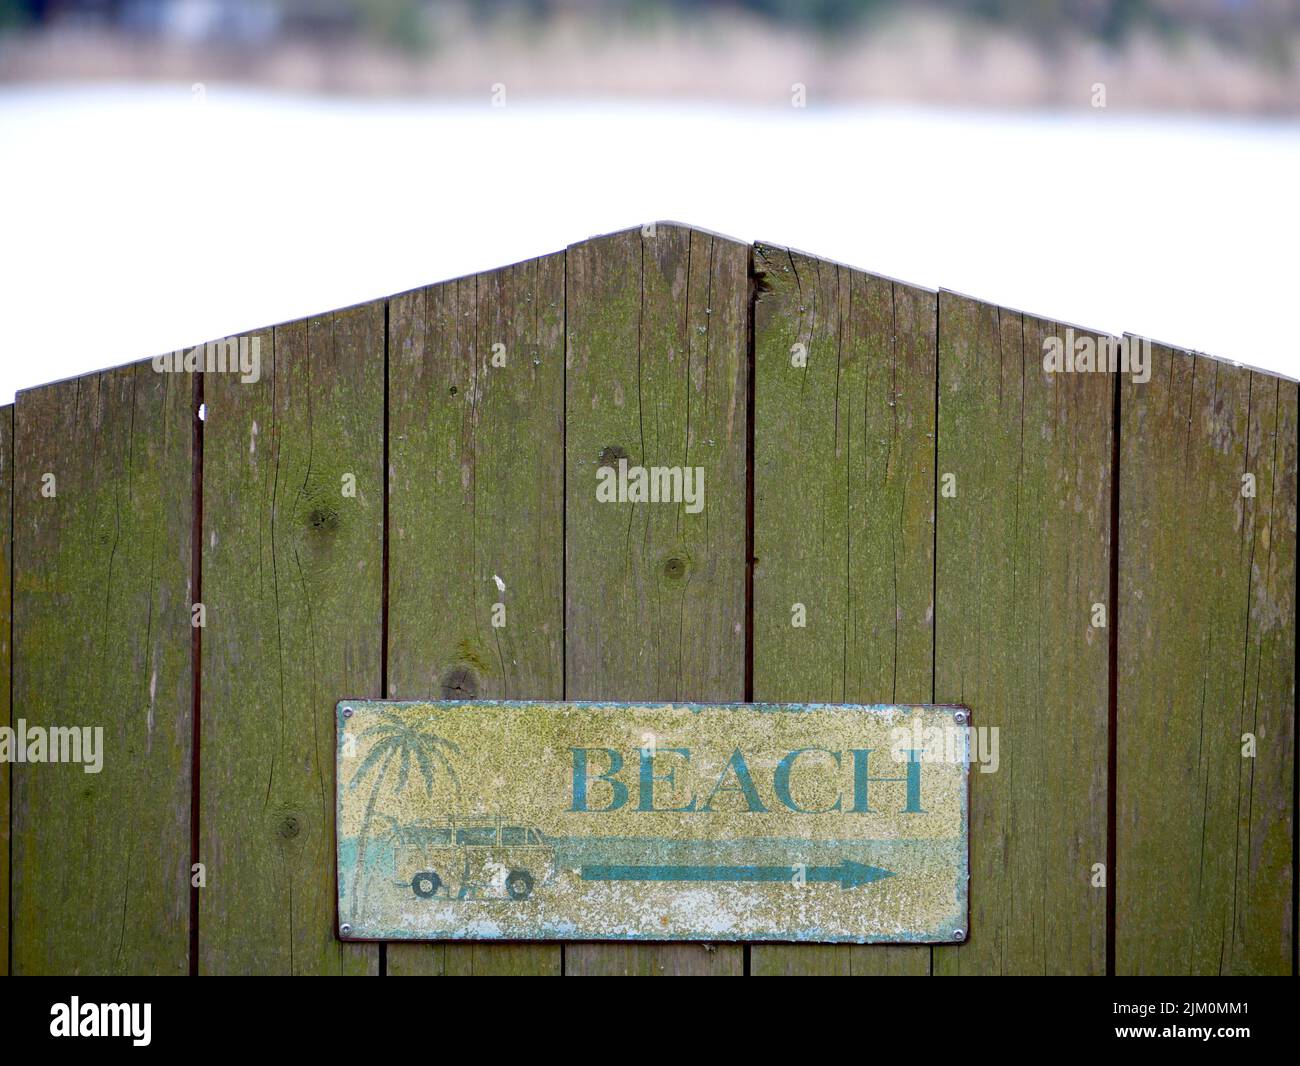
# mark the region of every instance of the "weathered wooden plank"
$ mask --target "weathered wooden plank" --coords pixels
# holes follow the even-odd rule
[[[997,771],[972,773],[971,857],[972,931],[968,944],[934,949],[934,973],[1102,973],[1105,968],[1106,909],[1104,884],[1093,885],[1093,865],[1107,862],[1108,629],[1101,624],[1109,605],[1113,376],[1104,372],[1047,372],[1043,359],[1048,337],[1070,343],[1068,328],[942,291],[939,304],[936,699],[970,705],[976,727],[999,731]]]
[[[13,448],[13,404],[0,406],[0,726],[11,727],[11,603]],[[0,956],[0,977],[9,975],[10,795],[9,762],[0,762],[0,943],[4,944]]]
[[[1116,970],[1121,973],[1287,973],[1291,967],[1295,670],[1296,384],[1190,353],[1154,345],[1150,382],[1122,381],[1118,691]]]
[[[19,393],[16,405],[13,572],[13,717],[28,726],[102,728],[101,770],[87,774],[85,766],[30,763],[13,767],[12,968],[18,974],[186,974],[189,966],[190,771],[192,728],[192,677],[189,596],[192,509],[192,379],[188,374],[157,373],[147,361]]]
[[[389,427],[389,697],[552,699],[563,697],[564,391],[564,257],[561,253],[394,297],[390,309]],[[388,949],[388,974],[559,974],[563,950],[556,944],[392,945]]]
[[[1241,760],[1237,848],[1246,861],[1235,864],[1236,910],[1230,971],[1261,974],[1294,974],[1295,889],[1294,874],[1296,750],[1296,621],[1297,383],[1255,371],[1251,381],[1251,419],[1248,428],[1247,469],[1256,475],[1257,495],[1243,500],[1254,550],[1250,563],[1245,669],[1246,689],[1242,700],[1241,735],[1250,732],[1258,739],[1254,766]]]
[[[932,697],[935,294],[762,243],[754,248],[760,290],[755,309],[754,699],[838,702],[930,701]],[[750,948],[752,974],[929,974],[929,947],[846,947],[801,945],[755,945]],[[795,626],[795,604],[804,607],[806,626]]]
[[[566,697],[570,699],[727,701],[744,699],[745,650],[748,246],[673,224],[661,223],[580,243],[568,249],[566,479]],[[585,944],[566,947],[566,974],[738,974],[744,971],[741,946]],[[616,470],[622,457],[630,467],[703,468],[703,504],[600,502],[596,496],[601,467]]]
[[[378,972],[377,947],[340,944],[335,937],[334,824],[334,705],[342,695],[380,695],[383,559],[384,303],[378,302],[260,331],[249,338],[260,342],[261,376],[251,384],[230,373],[207,373],[204,379],[202,589],[207,622],[202,635],[200,860],[206,864],[207,884],[199,894],[199,967],[201,973],[361,974]]]

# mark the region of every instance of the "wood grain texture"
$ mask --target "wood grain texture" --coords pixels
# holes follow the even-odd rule
[[[384,303],[377,302],[261,331],[261,375],[251,384],[232,374],[206,373],[204,383],[202,593],[208,619],[202,637],[200,858],[207,866],[207,886],[200,891],[199,971],[206,974],[364,974],[377,972],[378,947],[341,944],[336,938],[334,707],[342,696],[381,696],[383,495]],[[355,478],[355,495],[345,495],[346,474]]]
[[[744,699],[745,656],[748,246],[674,224],[658,223],[651,231],[631,230],[583,242],[568,249],[566,428],[566,662],[568,699],[722,701]],[[743,949],[737,945],[580,944],[566,947],[565,974],[738,974],[743,972]],[[688,514],[684,503],[598,502],[596,495],[599,468],[616,466],[621,456],[632,466],[702,467],[704,474],[703,509]]]
[[[1091,880],[1112,845],[1117,973],[1290,973],[1294,925],[1296,383],[1156,344],[1151,378],[1043,371],[1043,343],[1067,327],[946,292],[936,294],[767,244],[750,247],[672,223],[584,241],[561,253],[260,332],[261,379],[206,374],[202,464],[202,663],[192,660],[193,379],[143,362],[27,391],[0,413],[0,623],[0,723],[103,727],[104,767],[0,764],[0,934],[12,944],[0,974],[205,973],[377,974],[381,948],[336,940],[334,704],[341,697],[726,701],[746,698],[746,639],[752,640],[753,700],[963,703],[998,736],[998,771],[971,774],[971,941],[960,947],[588,943],[390,945],[390,974],[1100,974],[1106,962],[1106,891]],[[705,507],[597,502],[598,470],[629,465],[705,468]],[[201,682],[198,960],[188,955],[194,670]],[[1117,837],[1107,840],[1107,741],[1116,744]],[[753,477],[753,604],[747,604],[747,478]],[[1117,735],[1108,736],[1108,685],[1117,691]]]
[[[998,769],[971,774],[971,935],[966,945],[934,948],[935,974],[1087,974],[1105,971],[1106,889],[1091,886],[1093,864],[1107,862],[1108,629],[1092,626],[1095,603],[1109,613],[1113,379],[1109,373],[1047,373],[1042,358],[1047,337],[1066,338],[1065,327],[944,291],[939,298],[936,701],[969,704],[975,726],[999,730]],[[947,474],[955,475],[955,497],[943,494]]]
[[[1295,667],[1296,385],[1195,354],[1154,345],[1151,381],[1122,383],[1118,717],[1116,970],[1120,973],[1205,974],[1280,974],[1291,969]],[[1243,736],[1256,737],[1257,755],[1245,757]],[[1242,494],[1245,474],[1254,474],[1254,496]]]
[[[13,716],[28,725],[103,728],[102,769],[95,774],[76,764],[26,764],[13,767],[12,969],[17,974],[186,974],[189,966],[190,764],[192,735],[190,577],[192,382],[188,374],[157,373],[147,361],[19,393],[16,405],[13,570]]]
[[[13,447],[13,404],[0,407],[0,727],[11,727],[11,602]],[[7,976],[10,971],[9,949],[10,883],[9,851],[10,847],[10,779],[9,762],[0,762],[0,945],[0,976]]]
[[[389,698],[446,698],[559,699],[563,697],[564,391],[564,257],[562,253],[393,297],[390,308],[389,432]],[[389,945],[388,974],[559,974],[563,950],[556,944],[469,944]],[[493,608],[503,603],[505,626],[493,627]]]
[[[930,702],[932,689],[935,294],[770,245],[755,245],[755,268],[760,288],[755,310],[754,699],[767,701]],[[923,946],[753,945],[750,949],[752,974],[929,974],[930,950]],[[792,606],[799,602],[807,611],[807,626],[792,625]]]

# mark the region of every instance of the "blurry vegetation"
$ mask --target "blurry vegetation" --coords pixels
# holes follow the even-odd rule
[[[1173,40],[1193,32],[1242,49],[1268,51],[1276,45],[1278,31],[1300,28],[1300,4],[1292,0],[0,0],[0,27],[61,23],[138,29],[201,28],[200,36],[221,37],[233,26],[249,25],[248,12],[259,12],[256,23],[281,34],[359,32],[375,40],[418,53],[432,45],[437,24],[450,18],[484,29],[498,23],[539,26],[559,16],[626,24],[632,28],[740,14],[775,25],[834,37],[860,28],[872,21],[905,13],[937,14],[1022,34],[1047,47],[1073,35],[1120,47],[1136,30]]]
[[[409,52],[418,54],[428,51],[432,44],[431,23],[425,16],[424,5],[417,0],[356,0],[357,14],[360,30],[373,39]]]
[[[1222,75],[1219,94],[1223,101],[1250,94],[1275,101],[1279,92],[1266,84],[1296,78],[1300,55],[1300,0],[0,0],[0,36],[29,43],[63,34],[95,35],[124,51],[146,52],[156,39],[205,48],[248,66],[280,45],[322,45],[316,52],[337,56],[363,41],[406,54],[412,69],[494,49],[550,54],[561,83],[575,38],[596,54],[617,38],[619,48],[630,49],[639,38],[662,50],[706,38],[722,57],[730,39],[760,55],[793,54],[811,40],[851,54],[872,39],[887,40],[883,30],[901,26],[911,55],[944,60],[948,27],[955,29],[963,47],[973,40],[1001,38],[1000,64],[1010,52],[1018,57],[1023,84],[1041,75],[1031,68],[1082,55],[1135,56],[1134,65],[1173,86],[1185,60]],[[27,70],[67,71],[48,55]],[[1282,102],[1287,111],[1300,110],[1300,100]],[[1018,72],[1008,70],[1004,84],[1014,84]],[[676,84],[670,70],[660,84]],[[935,79],[923,71],[917,82]],[[1182,95],[1202,93],[1195,85]],[[823,57],[842,51],[827,47]]]
[[[1226,43],[1247,46],[1265,45],[1278,28],[1300,26],[1300,4],[1292,0],[477,0],[471,6],[476,21],[484,24],[506,14],[522,14],[537,19],[572,12],[636,23],[670,15],[689,22],[727,11],[745,13],[776,24],[834,35],[857,29],[875,19],[901,14],[923,12],[963,17],[973,22],[1023,33],[1049,44],[1071,35],[1096,39],[1113,46],[1122,45],[1134,31],[1144,30],[1167,39],[1195,29]],[[427,8],[455,6],[444,1],[426,0]],[[421,0],[406,0],[414,6]]]
[[[30,5],[19,0],[0,0],[0,33],[19,28],[27,24],[31,15]]]

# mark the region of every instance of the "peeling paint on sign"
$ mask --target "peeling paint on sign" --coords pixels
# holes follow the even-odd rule
[[[340,936],[349,939],[761,940],[876,943],[943,943],[966,939],[967,926],[969,713],[965,707],[452,701],[412,702],[345,700],[338,705],[337,827]]]

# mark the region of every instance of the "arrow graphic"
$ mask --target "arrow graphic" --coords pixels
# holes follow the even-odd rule
[[[585,865],[581,867],[581,879],[589,881],[774,882],[794,882],[798,867],[794,865],[745,866]],[[809,883],[838,882],[843,890],[882,880],[895,874],[891,871],[845,859],[837,866],[804,866],[804,880]]]

